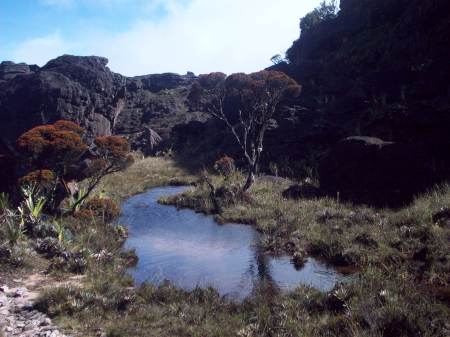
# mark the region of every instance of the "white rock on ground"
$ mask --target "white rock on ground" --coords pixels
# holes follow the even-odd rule
[[[34,309],[30,300],[32,297],[28,289],[24,287],[14,288],[9,288],[6,286],[0,286],[0,328],[6,337],[68,337],[59,331],[57,327],[53,325],[51,319],[44,314]]]

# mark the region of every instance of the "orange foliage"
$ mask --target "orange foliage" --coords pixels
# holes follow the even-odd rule
[[[56,122],[53,125],[55,128],[61,131],[71,131],[81,136],[82,135],[84,134],[85,130],[77,124],[73,122],[65,120],[60,120]]]
[[[81,209],[81,210],[75,212],[73,215],[75,218],[81,221],[86,222],[92,221],[95,217],[94,212],[90,210],[85,209]]]
[[[31,157],[38,162],[47,160],[54,161],[60,161],[69,159],[73,161],[86,151],[88,147],[81,138],[80,134],[70,130],[62,129],[62,124],[66,128],[75,123],[59,121],[57,127],[56,125],[46,125],[38,126],[26,132],[19,137],[16,144],[19,151]]]
[[[50,170],[45,169],[43,170],[38,170],[31,172],[19,179],[19,182],[21,185],[26,184],[31,184],[29,183],[36,184],[45,185],[55,180],[55,176],[54,172]]]
[[[224,175],[227,176],[234,172],[235,170],[235,163],[234,159],[226,155],[225,156],[221,158],[215,162],[214,167],[219,173]]]
[[[126,138],[118,136],[104,136],[102,137],[97,137],[94,142],[96,145],[98,150],[102,156],[111,157],[118,159],[125,159],[130,151],[130,146]]]
[[[113,200],[108,198],[103,198],[95,197],[84,203],[82,211],[83,212],[82,216],[86,216],[93,215],[94,217],[98,217],[103,219],[106,221],[112,221],[120,215],[120,208]]]

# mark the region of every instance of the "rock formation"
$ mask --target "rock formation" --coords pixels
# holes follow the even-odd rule
[[[145,127],[149,127],[159,134],[167,136],[173,125],[197,118],[202,114],[189,113],[185,101],[191,84],[196,77],[192,74],[182,76],[175,74],[162,74],[142,76],[130,78],[111,72],[107,66],[108,60],[102,57],[81,57],[65,55],[50,61],[42,68],[9,62],[2,62],[0,66],[0,132],[2,140],[11,144],[24,131],[36,125],[54,122],[59,119],[66,119],[74,121],[86,128],[90,136],[117,134],[131,136],[145,132]]]
[[[411,200],[415,193],[423,190],[432,183],[434,174],[432,163],[428,161],[426,153],[419,147],[412,144],[404,144],[384,141],[378,138],[366,137],[349,137],[336,144],[321,161],[319,170],[321,189],[333,196],[339,194],[342,199],[350,199],[354,201],[375,203],[380,206],[392,206],[401,205],[406,201]]]

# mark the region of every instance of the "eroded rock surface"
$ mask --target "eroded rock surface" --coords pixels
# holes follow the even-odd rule
[[[0,286],[0,328],[6,337],[20,336],[21,337],[67,337],[53,323],[49,317],[33,308],[33,301],[35,297],[35,293],[24,287],[13,288],[9,288],[5,285]]]
[[[134,77],[126,77],[111,71],[107,66],[108,60],[103,57],[92,56],[84,57],[65,55],[50,61],[42,68],[9,62],[1,62],[0,67],[0,138],[11,145],[21,133],[37,125],[54,122],[59,119],[66,119],[74,121],[86,128],[90,136],[117,134],[133,137],[146,131],[149,127],[160,136],[167,137],[173,125],[198,118],[199,114],[189,112],[186,101],[190,86],[196,78],[191,72],[183,76],[169,73]]]

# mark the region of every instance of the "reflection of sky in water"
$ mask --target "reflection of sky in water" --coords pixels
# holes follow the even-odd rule
[[[149,281],[158,283],[166,279],[185,289],[191,289],[198,285],[203,286],[214,286],[223,295],[227,294],[239,298],[249,295],[255,281],[262,278],[272,280],[282,289],[291,289],[301,284],[310,285],[321,290],[330,290],[339,278],[338,274],[323,264],[311,258],[300,271],[295,270],[288,257],[274,258],[259,255],[255,247],[258,234],[252,227],[238,224],[217,225],[211,216],[205,216],[189,210],[179,210],[171,206],[160,205],[156,202],[161,196],[179,193],[185,189],[184,187],[167,187],[154,189],[148,192],[131,198],[123,204],[123,213],[119,222],[129,227],[128,248],[135,248],[140,262],[131,271],[137,282]]]

